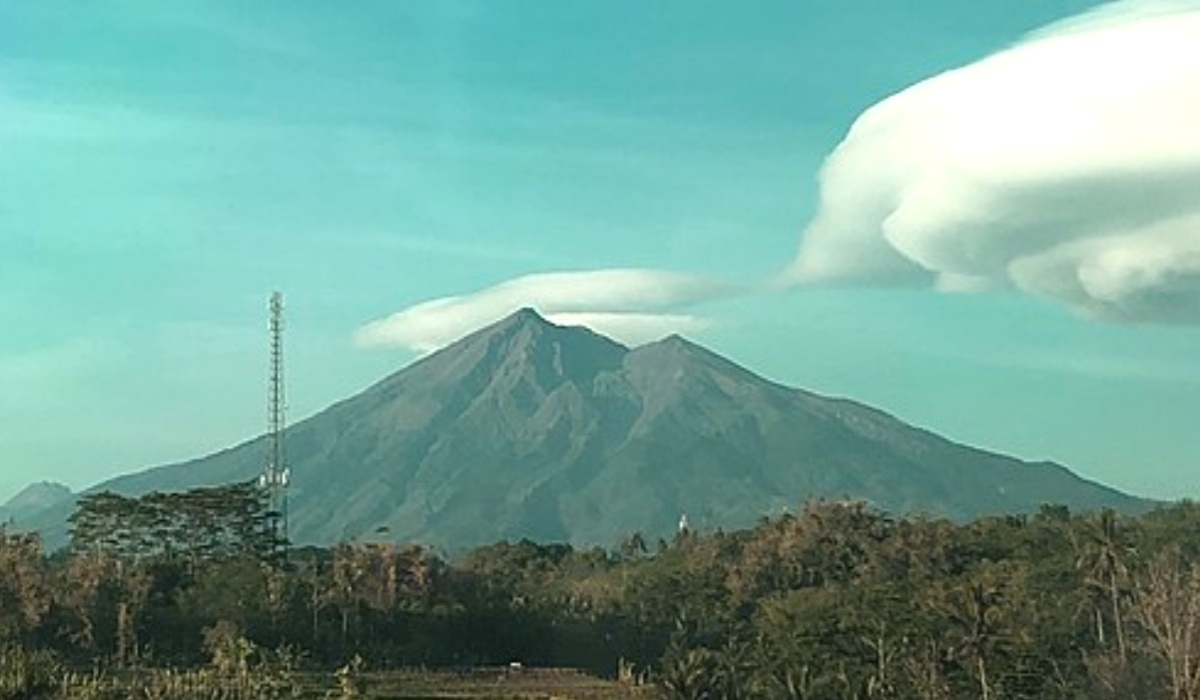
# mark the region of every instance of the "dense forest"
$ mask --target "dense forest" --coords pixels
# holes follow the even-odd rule
[[[101,493],[82,499],[73,521],[73,546],[47,555],[35,535],[0,532],[0,689],[39,659],[63,669],[193,668],[214,663],[241,665],[283,659],[293,665],[330,669],[352,663],[377,668],[509,665],[572,667],[652,685],[666,698],[757,698],[982,698],[1200,698],[1200,507],[1185,501],[1136,518],[1112,513],[1074,514],[1061,506],[1044,506],[1038,514],[990,518],[963,524],[932,518],[894,518],[856,502],[810,502],[797,513],[763,521],[753,529],[731,533],[682,531],[670,541],[647,542],[636,532],[610,549],[524,542],[488,545],[449,560],[419,545],[388,542],[386,532],[326,549],[285,547],[271,538],[273,515],[253,484],[133,498]]]

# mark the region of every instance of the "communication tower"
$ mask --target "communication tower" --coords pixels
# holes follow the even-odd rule
[[[285,414],[286,406],[284,392],[283,367],[283,302],[281,293],[275,291],[269,301],[270,365],[268,385],[268,416],[266,464],[259,481],[260,486],[267,491],[269,505],[268,518],[274,546],[280,549],[286,548],[288,540],[288,514],[287,491],[290,480],[290,470],[287,466],[284,448]]]

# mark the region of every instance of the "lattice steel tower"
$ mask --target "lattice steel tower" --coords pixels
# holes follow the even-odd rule
[[[268,384],[268,420],[266,465],[259,481],[261,487],[267,491],[269,506],[269,522],[276,548],[283,550],[288,544],[288,513],[287,490],[290,480],[290,471],[286,465],[284,445],[285,417],[286,406],[284,392],[283,359],[283,302],[281,293],[275,291],[270,298],[269,306],[270,314],[269,328],[270,336],[270,370]]]

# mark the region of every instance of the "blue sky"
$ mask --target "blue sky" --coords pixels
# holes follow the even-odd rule
[[[48,3],[20,0],[0,5],[0,349],[0,500],[33,480],[54,479],[82,488],[118,473],[209,453],[255,435],[265,426],[266,299],[276,288],[286,294],[289,416],[298,420],[398,369],[444,339],[419,336],[431,301],[456,297],[464,323],[520,301],[580,320],[634,312],[654,330],[680,330],[772,380],[868,402],[951,438],[1030,459],[1058,459],[1083,475],[1138,494],[1170,498],[1200,496],[1200,440],[1195,429],[1200,383],[1200,334],[1190,316],[1146,312],[1149,298],[1196,306],[1197,287],[1154,288],[1130,302],[1119,283],[1110,306],[1067,290],[1042,268],[998,281],[990,259],[945,260],[947,233],[925,220],[898,246],[942,280],[969,277],[975,292],[950,294],[845,268],[852,232],[839,231],[838,195],[897,150],[854,125],[864,111],[922,81],[1012,47],[1029,32],[1096,6],[1090,2],[1011,0],[997,4],[949,2],[500,2]],[[912,143],[939,142],[910,100],[874,111]],[[676,292],[639,305],[628,275],[588,276],[604,270],[626,271]],[[628,303],[618,310],[562,297],[564,284]],[[976,99],[977,93],[942,90],[932,104]],[[981,201],[1006,203],[1014,190],[970,192]],[[1181,261],[1193,251],[1151,251]],[[1188,160],[1183,182],[1200,171]]]

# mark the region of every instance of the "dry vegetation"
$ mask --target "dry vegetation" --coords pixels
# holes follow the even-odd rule
[[[103,516],[123,522],[119,540],[106,527],[84,528],[74,550],[47,557],[34,536],[0,532],[0,698],[339,698],[350,697],[665,698],[669,700],[943,700],[965,698],[984,700],[1200,700],[1200,507],[1185,502],[1135,518],[1114,513],[1073,514],[1062,507],[959,524],[943,520],[890,518],[859,503],[810,503],[801,511],[737,533],[682,533],[672,541],[649,545],[635,534],[611,551],[527,542],[490,544],[449,563],[422,548],[378,542],[292,552],[285,560],[258,534],[251,508],[207,534],[166,520],[170,547],[157,538],[142,552],[143,528],[161,525],[163,495],[149,509],[134,501],[102,500]],[[197,505],[192,516],[211,520]]]

